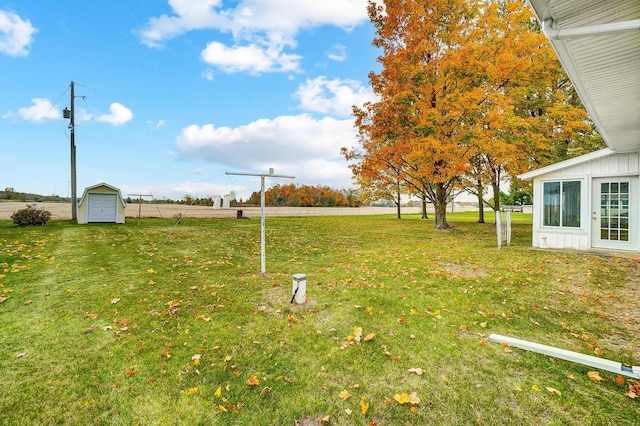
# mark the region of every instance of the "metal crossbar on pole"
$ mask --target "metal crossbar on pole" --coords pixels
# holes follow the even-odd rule
[[[266,262],[265,225],[265,177],[278,178],[283,178],[294,179],[296,176],[282,175],[274,174],[274,170],[270,168],[267,174],[241,172],[225,172],[226,175],[248,176],[261,177],[261,274],[264,279],[266,276]]]

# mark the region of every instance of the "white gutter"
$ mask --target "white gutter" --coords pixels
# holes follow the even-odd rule
[[[593,36],[612,34],[626,32],[640,31],[640,19],[597,25],[563,29],[554,29],[554,20],[550,18],[542,21],[542,33],[550,39],[560,40],[565,39]]]
[[[640,366],[627,367],[618,362],[612,361],[597,357],[570,351],[549,346],[510,337],[494,334],[490,334],[489,340],[496,343],[503,343],[526,350],[577,363],[626,376],[638,379],[640,379]]]

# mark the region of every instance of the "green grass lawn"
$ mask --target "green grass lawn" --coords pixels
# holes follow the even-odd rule
[[[124,225],[76,225],[54,220],[42,228],[16,228],[8,220],[0,223],[0,424],[197,424],[312,425],[321,421],[339,425],[464,425],[475,424],[636,425],[640,416],[640,402],[625,395],[634,382],[601,370],[602,382],[594,383],[587,374],[592,368],[489,342],[488,334],[498,333],[635,365],[640,364],[639,265],[632,260],[530,249],[530,215],[514,214],[512,246],[497,250],[491,214],[484,225],[475,223],[476,213],[458,213],[448,216],[457,232],[436,232],[432,221],[409,215],[398,221],[394,216],[267,218],[267,278],[260,277],[260,219],[184,219],[177,227],[165,219],[130,220]],[[293,273],[307,274],[307,304],[290,305]]]

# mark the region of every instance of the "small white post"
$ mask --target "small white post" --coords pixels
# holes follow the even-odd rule
[[[511,242],[511,215],[512,211],[508,210],[506,213],[506,240],[507,246],[510,246]]]
[[[221,196],[217,195],[216,194],[213,198],[213,209],[219,209],[220,207]]]
[[[230,207],[230,200],[231,196],[230,194],[223,196],[223,209],[229,209]]]
[[[298,304],[302,304],[306,302],[306,274],[294,274],[292,277],[292,294],[291,303],[295,302]]]
[[[495,213],[496,229],[497,237],[498,249],[502,249],[502,232],[501,213],[498,209]]]

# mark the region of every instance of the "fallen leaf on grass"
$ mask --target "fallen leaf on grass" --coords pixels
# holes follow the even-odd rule
[[[599,384],[599,383],[604,380],[599,374],[597,371],[589,371],[587,374],[590,380],[594,382]]]
[[[633,380],[629,380],[629,388],[625,395],[632,399],[638,398],[640,395],[640,382]]]
[[[625,379],[621,376],[620,375],[616,376],[616,380],[615,378],[617,384],[623,386],[625,383]]]
[[[188,391],[188,394],[191,395],[192,395],[198,392],[198,388],[196,387],[192,388],[191,387]]]
[[[417,394],[416,392],[413,392],[409,394],[409,403],[413,405],[416,405],[420,403],[420,399]]]
[[[365,336],[363,340],[366,342],[373,340],[375,336],[375,333],[369,333],[369,334]]]
[[[219,386],[216,390],[214,394],[214,396],[219,397],[221,396],[221,386]]]
[[[420,400],[420,398],[418,397],[416,392],[412,392],[411,394],[404,393],[400,394],[395,394],[394,396],[394,400],[396,400],[400,405],[409,404],[416,405],[414,404],[419,404]]]
[[[260,394],[263,395],[272,391],[272,388],[270,387],[265,387],[261,390]]]
[[[220,405],[219,404],[218,408],[220,412],[226,412],[228,411],[224,406]]]
[[[362,414],[366,414],[369,408],[369,403],[365,402],[365,397],[361,397],[360,404]]]
[[[412,368],[408,369],[408,372],[414,373],[419,376],[422,376],[424,374],[424,370],[423,370],[420,368]]]
[[[115,298],[111,299],[111,304],[117,304],[120,300],[120,298]]]
[[[556,389],[551,387],[546,387],[547,391],[548,391],[553,395],[562,395],[562,393]]]
[[[362,328],[360,327],[354,327],[354,335],[353,340],[357,342],[360,342],[362,334]]]
[[[342,391],[341,391],[338,396],[342,399],[344,400],[348,399],[351,395],[346,389]]]
[[[24,305],[29,305],[33,303],[33,302],[32,300],[28,300],[24,302]]]
[[[259,384],[260,383],[256,376],[253,376],[253,375],[246,381],[247,385],[251,386],[255,386]]]

